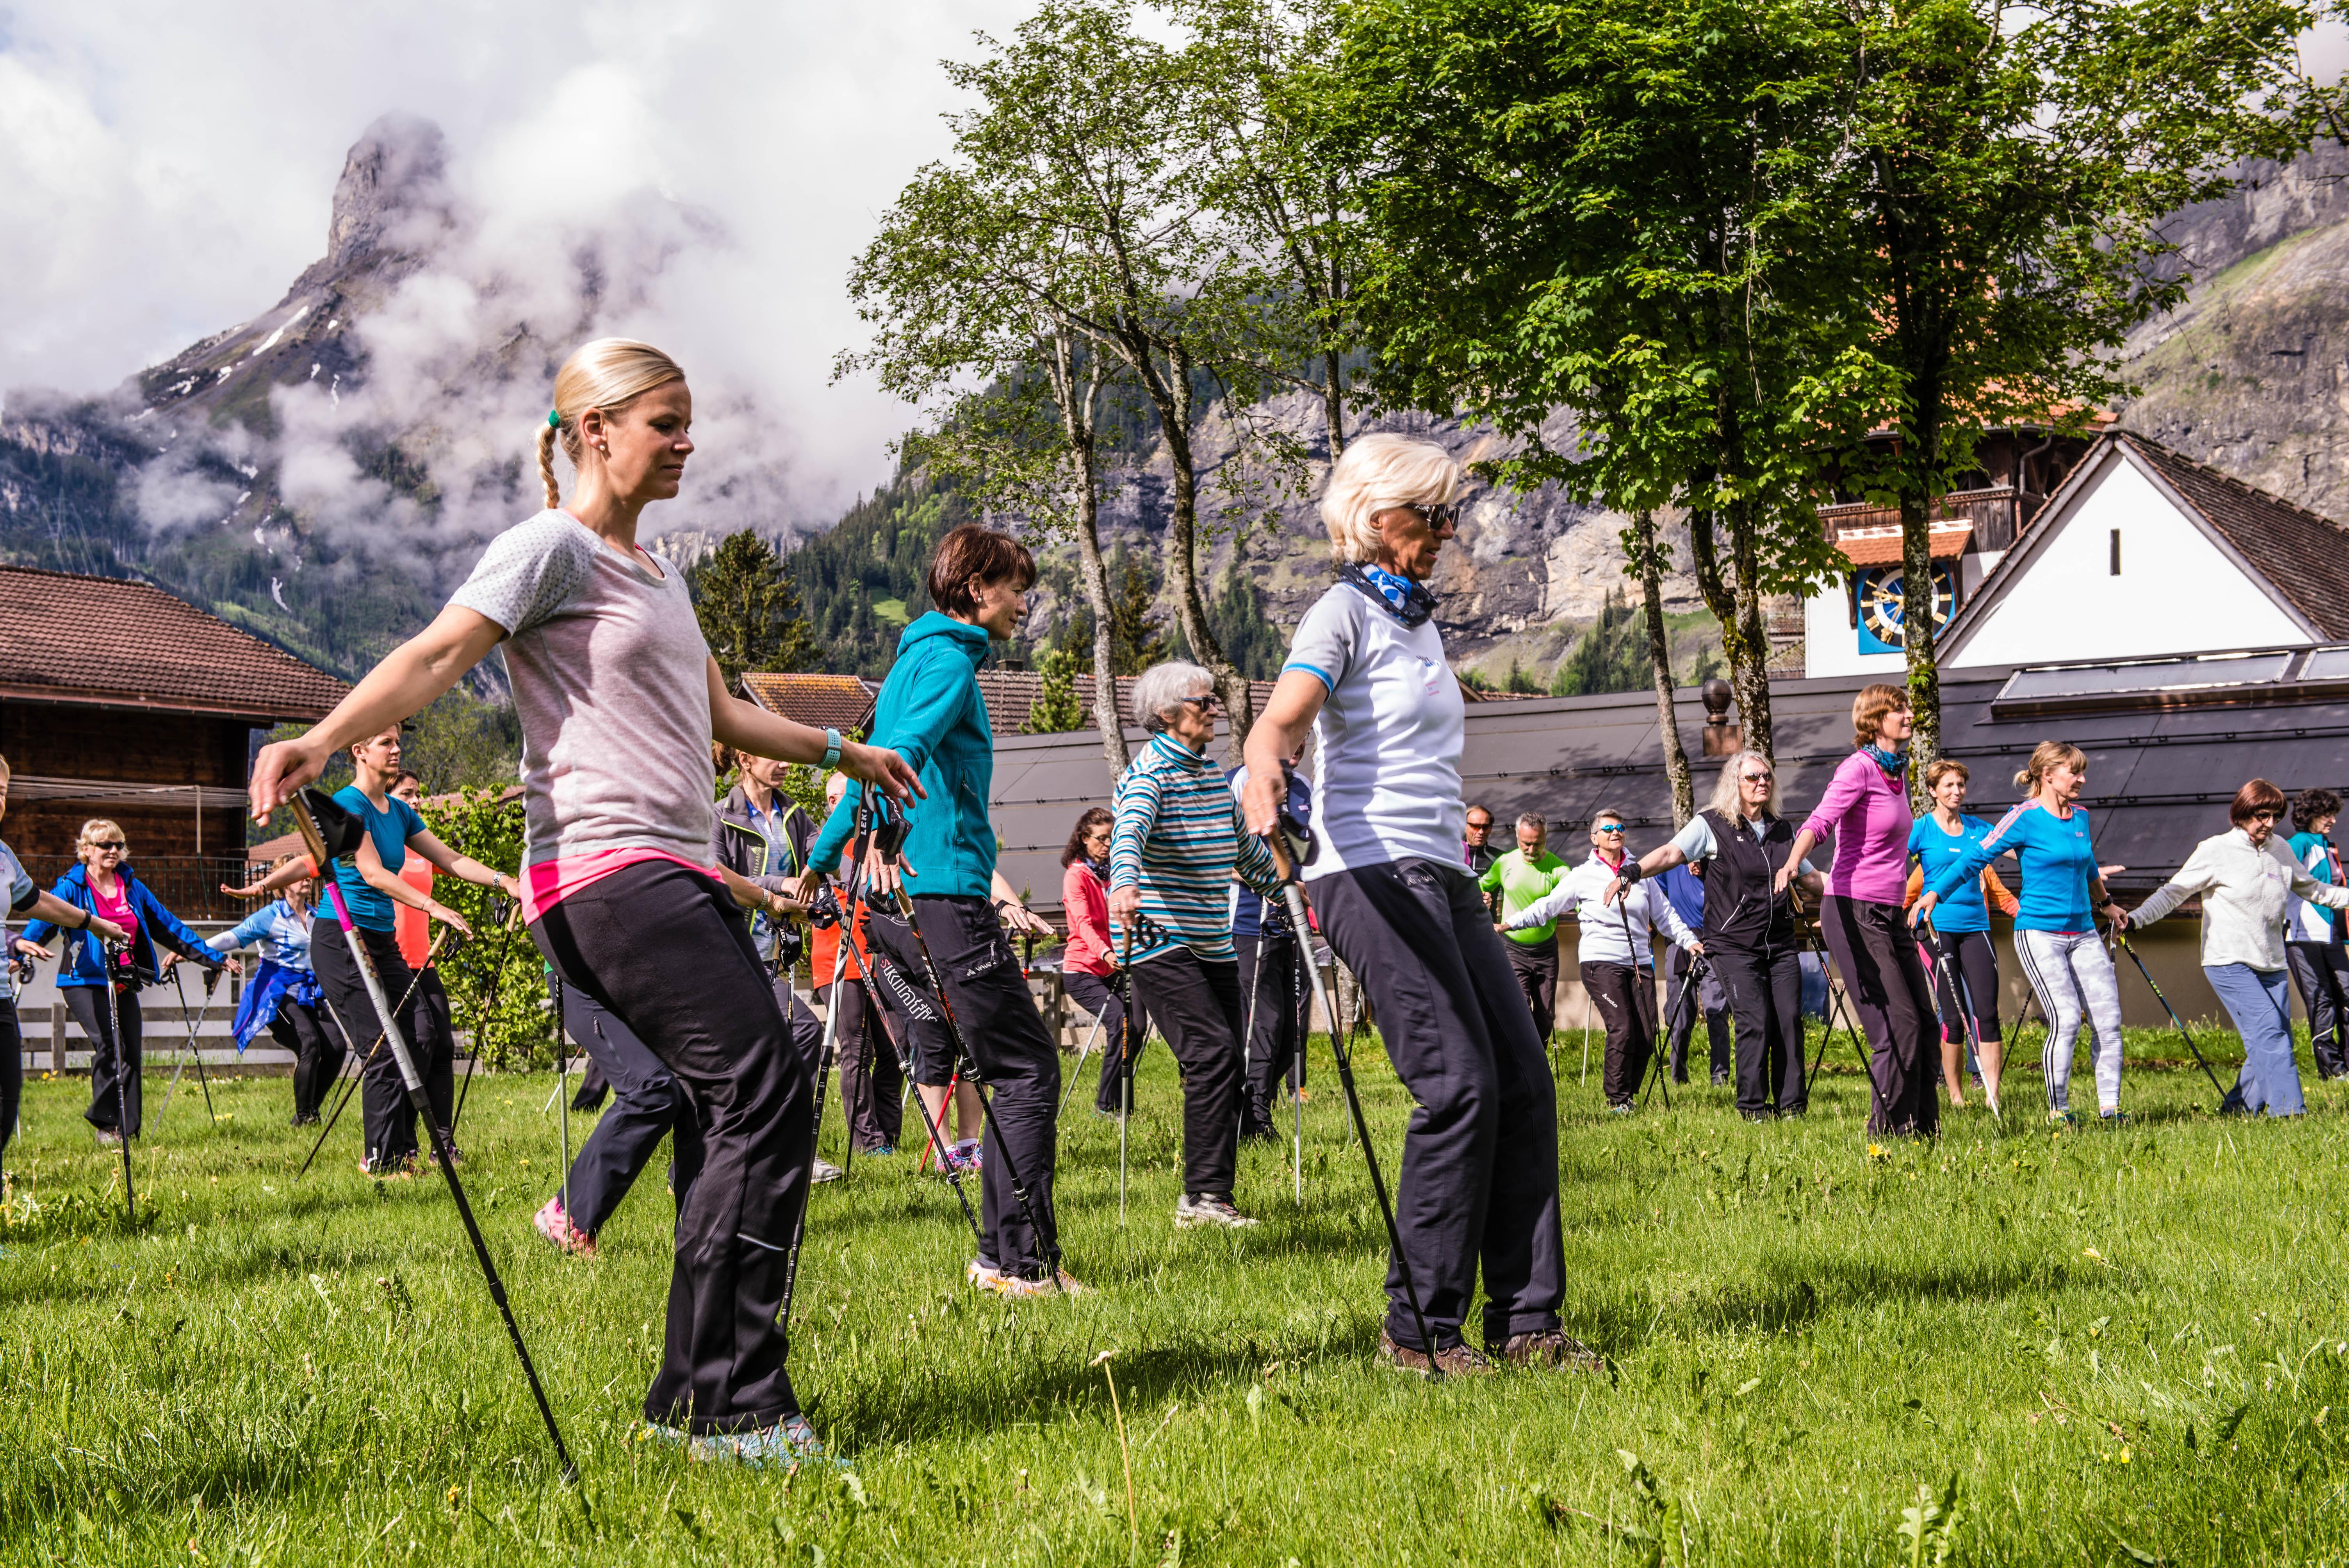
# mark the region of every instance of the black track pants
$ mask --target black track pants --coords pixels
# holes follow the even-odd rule
[[[345,1059],[346,1047],[333,1023],[321,1007],[306,1006],[288,998],[283,998],[267,1026],[274,1041],[295,1057],[293,1079],[295,1115],[304,1120],[318,1115]]]
[[[786,1368],[784,1336],[778,1325],[786,1253],[807,1191],[804,1179],[813,1130],[807,1060],[795,1046],[742,917],[715,877],[673,861],[649,861],[629,865],[567,895],[532,927],[534,941],[564,979],[621,1020],[683,1087],[690,1100],[705,1150],[701,1178],[691,1182],[678,1214],[663,1361],[645,1400],[647,1419],[703,1434],[767,1428],[799,1409]]]
[[[23,1045],[16,1006],[13,999],[0,997],[0,1171],[5,1171],[5,1152],[17,1124],[21,1101],[23,1062]]]
[[[675,1076],[621,1020],[580,989],[567,985],[563,989],[565,1030],[597,1067],[613,1093],[614,1104],[602,1115],[568,1170],[566,1210],[574,1227],[592,1237],[603,1228],[665,1139],[675,1135],[669,1183],[681,1211],[706,1161],[704,1146],[692,1102]]]
[[[1040,1225],[1057,1235],[1052,1200],[1061,1070],[1058,1051],[1027,988],[1021,967],[988,900],[973,896],[928,896],[913,899],[918,927],[946,986],[947,1001],[990,1095],[982,1170],[982,1262],[1019,1278],[1049,1277],[1046,1245],[1029,1224],[1011,1186],[1010,1167],[1016,1164]],[[910,926],[875,916],[869,928],[872,941],[906,981],[927,983],[927,973]]]
[[[1708,933],[1706,945],[1714,973],[1721,982],[1733,1028],[1737,1110],[1747,1117],[1801,1114],[1808,1109],[1801,1019],[1801,974],[1798,949],[1793,946],[1767,954],[1727,947]]]
[[[1503,937],[1504,949],[1532,1016],[1537,1035],[1547,1047],[1555,1026],[1557,990],[1561,969],[1558,947],[1554,934],[1549,939],[1531,944]]]
[[[2310,1019],[2313,1047],[2320,1078],[2333,1078],[2349,1072],[2349,951],[2340,944],[2287,943],[2287,961]]]
[[[1415,858],[1333,872],[1309,885],[1332,947],[1367,990],[1390,1060],[1417,1104],[1410,1118],[1395,1192],[1402,1244],[1433,1336],[1443,1348],[1459,1342],[1481,1263],[1486,1299],[1482,1327],[1488,1346],[1512,1335],[1557,1329],[1563,1288],[1555,1090],[1543,1043],[1537,1038],[1486,906],[1465,870]],[[1385,1328],[1398,1346],[1420,1347],[1399,1269],[1390,1264]]]
[[[885,1019],[868,1004],[862,984],[847,976],[834,988],[828,981],[817,993],[828,1010],[836,1006],[841,1011],[834,1033],[843,1111],[856,1151],[868,1153],[897,1144],[902,1135],[905,1070]]]
[[[1303,972],[1295,937],[1286,934],[1266,936],[1259,963],[1254,935],[1235,935],[1244,1006],[1254,1009],[1253,1028],[1246,1055],[1247,1081],[1241,1127],[1242,1136],[1278,1135],[1271,1110],[1280,1085],[1286,1080],[1292,1089],[1302,1086],[1309,979]]]
[[[1627,965],[1597,962],[1579,965],[1579,975],[1599,1013],[1605,1031],[1603,1088],[1610,1106],[1633,1104],[1651,1062],[1656,1036],[1651,976],[1644,971]]]
[[[1671,1070],[1674,1083],[1686,1083],[1689,1044],[1701,1016],[1707,1033],[1710,1073],[1716,1083],[1729,1077],[1732,1063],[1731,1037],[1725,996],[1716,975],[1709,969],[1691,995],[1689,977],[1694,957],[1685,949],[1674,944],[1667,959],[1668,987],[1666,1015]]]
[[[1933,1011],[1930,983],[1899,905],[1830,895],[1821,899],[1821,930],[1868,1042],[1874,1106],[1868,1127],[1871,1133],[1930,1136],[1939,1132],[1940,1030]]]
[[[1941,1032],[1945,1037],[1968,1042],[1967,1003],[1971,1003],[1973,1026],[1980,1038],[1996,1042],[2001,1037],[1998,1006],[2000,977],[1994,944],[1989,932],[1937,933],[1932,980]]]
[[[1101,1021],[1100,1046],[1102,1053],[1096,1088],[1095,1109],[1104,1115],[1116,1115],[1122,1110],[1124,1078],[1122,1070],[1124,1052],[1130,1049],[1137,1064],[1151,1025],[1146,1007],[1137,1008],[1132,1019],[1132,1038],[1127,1041],[1125,1001],[1120,991],[1126,982],[1114,977],[1105,979],[1082,971],[1064,971],[1063,981],[1072,999]]]
[[[1203,960],[1186,946],[1133,963],[1136,990],[1165,1035],[1182,1072],[1184,1101],[1184,1184],[1186,1194],[1230,1197],[1233,1190],[1244,1077],[1239,1039],[1246,1026],[1237,964]]]
[[[127,1055],[118,1052],[104,989],[94,985],[58,987],[71,1016],[92,1043],[92,1092],[85,1119],[99,1130],[123,1130],[135,1138],[142,1126],[142,1017],[137,991],[117,987],[115,1006],[119,1016]],[[129,1124],[126,1130],[121,1124],[126,1099]]]

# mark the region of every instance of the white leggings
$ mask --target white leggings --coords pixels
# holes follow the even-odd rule
[[[2096,934],[2017,930],[2014,934],[2019,959],[2050,1024],[2042,1058],[2050,1111],[2068,1110],[2068,1090],[2076,1038],[2085,1021],[2091,1026],[2091,1064],[2101,1113],[2118,1109],[2122,1058],[2121,1018],[2116,975],[2109,955]]]

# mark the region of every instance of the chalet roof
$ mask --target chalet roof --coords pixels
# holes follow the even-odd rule
[[[349,689],[326,672],[148,583],[0,565],[0,696],[195,712],[248,718],[259,724],[323,718]]]
[[[869,722],[879,686],[849,675],[745,672],[740,683],[753,701],[779,716],[820,728],[836,728],[845,732],[863,728]]]
[[[1904,540],[1899,526],[1849,530],[1837,533],[1834,543],[1855,566],[1867,566],[1899,563],[1904,558]],[[1951,523],[1935,522],[1929,533],[1930,560],[1954,560],[1964,554],[1974,531],[1971,523],[1963,520]]]
[[[2267,580],[2273,590],[2294,606],[2326,638],[2349,638],[2349,531],[2333,520],[2300,507],[2137,435],[2111,437],[2129,447]]]
[[[998,736],[1024,733],[1032,709],[1040,697],[1043,676],[1038,671],[989,668],[978,671],[977,679],[988,708],[990,726]],[[1096,728],[1092,676],[1080,674],[1074,686],[1081,710],[1076,729],[1089,731]],[[1132,694],[1136,676],[1114,677],[1121,727],[1133,728],[1142,723],[1133,709]],[[1270,696],[1274,683],[1261,680],[1249,683],[1253,707],[1260,713]]]

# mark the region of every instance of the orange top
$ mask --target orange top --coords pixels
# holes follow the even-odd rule
[[[1982,885],[1986,903],[2012,919],[2019,911],[2019,900],[2002,885],[1992,868],[1985,867],[1982,874]],[[1923,872],[1920,867],[1912,868],[1908,879],[1903,902],[1903,908],[1912,907],[1921,897]]]
[[[835,965],[839,961],[840,925],[836,923],[813,931],[810,952],[811,974],[814,985],[824,986],[832,984]],[[843,975],[843,981],[862,977],[866,973],[862,964],[869,954],[866,934],[860,926]]]
[[[423,967],[431,948],[430,918],[422,911],[394,903],[395,937],[404,960],[412,971]],[[436,871],[430,862],[411,849],[408,853],[398,874],[403,882],[429,898]]]

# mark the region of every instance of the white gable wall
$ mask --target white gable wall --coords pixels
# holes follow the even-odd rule
[[[2302,628],[2193,520],[2182,514],[2125,453],[2106,469],[2064,518],[2049,521],[2056,530],[2028,560],[2011,559],[2008,566],[2026,568],[1949,662],[1954,667],[2136,657],[2265,646],[2307,645]],[[2111,533],[2120,531],[2122,574],[2110,573]]]
[[[1805,674],[1810,677],[1874,675],[1896,682],[1903,678],[1907,662],[1905,653],[1862,654],[1858,647],[1858,634],[1852,625],[1848,590],[1839,582],[1805,602]]]

